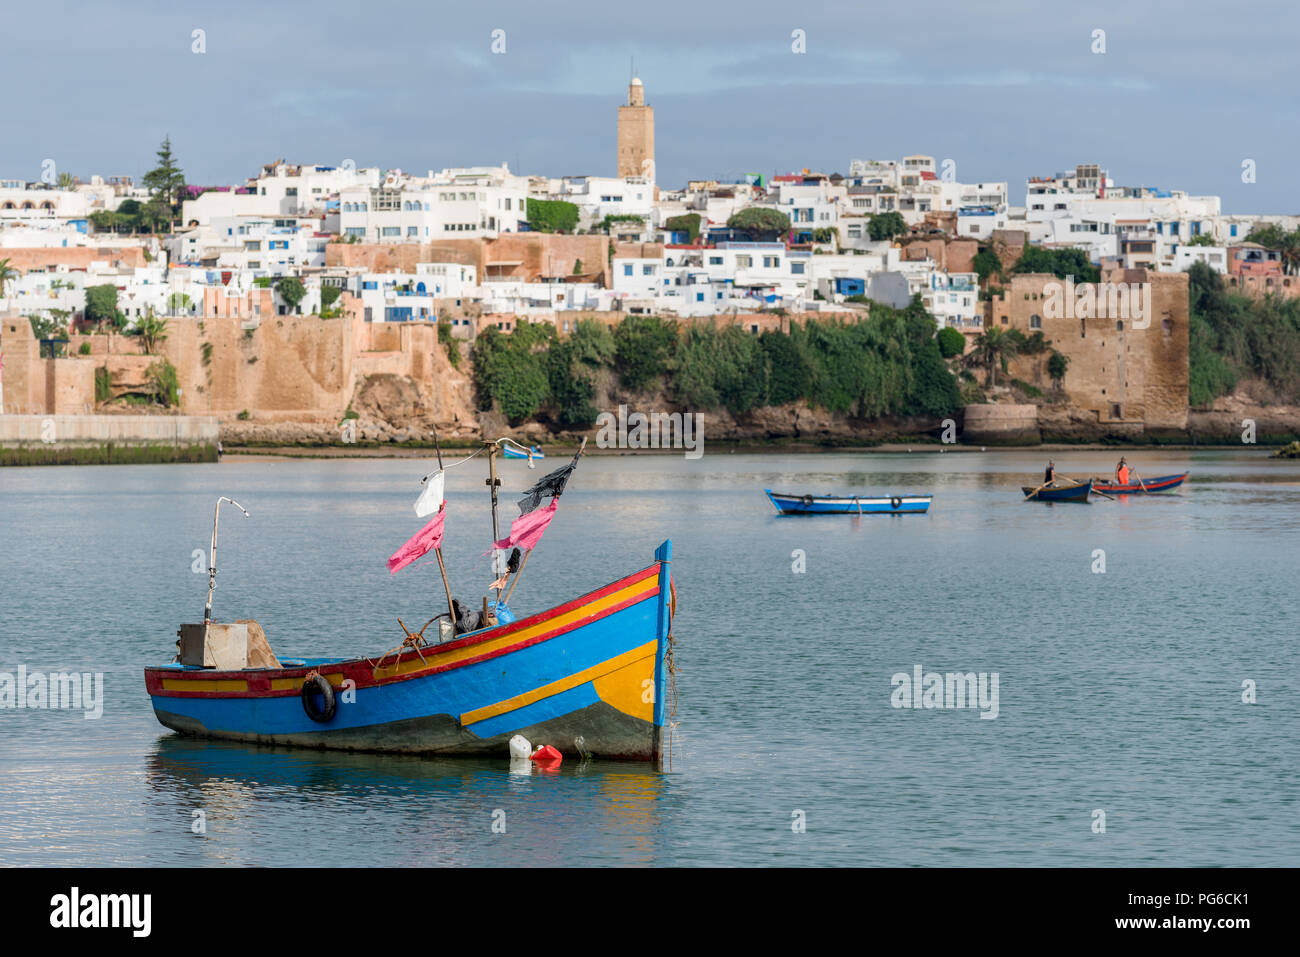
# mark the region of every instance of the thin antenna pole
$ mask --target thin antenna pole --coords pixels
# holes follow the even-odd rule
[[[456,616],[442,552],[440,545],[435,551],[447,597],[449,617],[454,637],[456,625]],[[433,433],[440,473],[443,471],[443,461],[436,429]],[[440,503],[439,510],[445,509],[445,484],[444,486],[444,501]]]
[[[204,621],[205,628],[212,620],[212,614],[213,592],[215,587],[217,542],[220,505],[224,502],[228,502],[241,510],[246,517],[250,516],[248,511],[241,505],[230,498],[222,496],[218,499],[214,509],[214,520],[209,557],[210,561],[209,570],[209,589],[205,606]]]

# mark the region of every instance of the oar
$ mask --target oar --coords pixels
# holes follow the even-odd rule
[[[1024,497],[1026,501],[1032,498],[1036,495],[1043,489],[1047,487],[1051,482],[1045,482],[1037,488],[1032,491]]]
[[[1101,496],[1106,499],[1114,501],[1114,497],[1096,488],[1096,480],[1095,475],[1091,480],[1093,484],[1090,491],[1094,494]],[[1079,484],[1084,484],[1076,479],[1075,481]]]
[[[1138,474],[1135,469],[1133,472],[1134,477],[1137,478],[1139,485],[1142,489],[1145,494],[1146,492],[1145,485],[1139,473]]]

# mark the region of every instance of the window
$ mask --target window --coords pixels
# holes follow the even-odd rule
[[[704,302],[704,292],[700,292],[696,294],[696,302]]]
[[[400,236],[400,227],[383,227],[381,231],[381,236],[390,237]]]
[[[738,255],[736,258],[736,268],[750,268],[752,265],[752,257],[747,255]]]
[[[643,265],[643,276],[650,276],[654,274],[654,265]]]
[[[763,264],[765,268],[778,268],[780,264],[779,257],[773,256],[765,256],[763,259]]]
[[[629,277],[633,275],[633,266],[629,264],[623,266],[623,276]]]
[[[802,275],[805,271],[805,264],[802,262],[791,262],[791,273],[797,275]]]
[[[723,265],[723,257],[719,256],[709,256],[709,265]],[[670,260],[667,265],[672,265]]]

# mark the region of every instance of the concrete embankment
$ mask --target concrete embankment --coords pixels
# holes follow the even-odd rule
[[[215,461],[217,457],[218,419],[213,416],[119,415],[10,415],[0,415],[0,465],[85,464],[135,464],[161,462],[196,462]]]

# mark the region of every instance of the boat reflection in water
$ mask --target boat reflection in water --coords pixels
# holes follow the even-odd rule
[[[557,866],[602,863],[649,866],[666,857],[669,836],[681,811],[671,793],[670,778],[655,770],[619,761],[565,759],[553,772],[512,767],[508,759],[457,758],[323,751],[165,735],[159,738],[145,765],[148,828],[161,831],[189,830],[194,841],[165,843],[171,850],[161,865],[365,866]],[[284,840],[291,832],[302,840]]]

